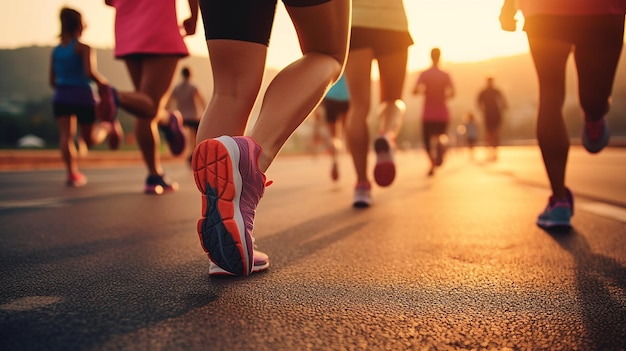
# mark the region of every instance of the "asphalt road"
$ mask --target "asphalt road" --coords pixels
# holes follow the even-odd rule
[[[258,208],[255,235],[258,248],[271,256],[270,270],[245,278],[216,279],[208,277],[208,260],[200,248],[195,227],[200,214],[200,197],[185,161],[167,162],[166,173],[182,184],[179,193],[157,196],[141,194],[145,171],[136,164],[84,169],[90,183],[82,188],[65,188],[63,170],[0,171],[0,350],[622,350],[626,349],[626,149],[610,148],[594,158],[573,147],[567,178],[577,200],[570,233],[549,233],[535,226],[536,215],[544,208],[549,191],[536,147],[511,147],[503,149],[498,163],[470,162],[465,154],[452,150],[438,174],[428,179],[425,156],[416,151],[398,153],[398,176],[391,188],[373,188],[373,207],[358,211],[351,207],[354,179],[349,158],[342,155],[339,182],[332,183],[326,156],[279,157],[267,175],[273,182]]]

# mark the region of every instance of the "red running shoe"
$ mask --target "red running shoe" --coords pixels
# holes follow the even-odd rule
[[[87,184],[87,180],[86,176],[82,173],[80,172],[76,172],[78,173],[72,173],[68,174],[66,182],[66,185],[72,187],[81,187]]]
[[[175,156],[179,156],[184,152],[186,145],[186,136],[183,130],[183,120],[181,115],[177,112],[171,112],[169,118],[167,126],[159,126],[159,129],[163,131],[167,142],[171,152]]]
[[[262,149],[249,137],[239,136],[235,137],[223,136],[218,138],[205,140],[197,145],[192,156],[192,167],[196,184],[202,195],[202,217],[198,222],[197,229],[202,246],[212,262],[225,272],[220,274],[241,275],[247,276],[255,270],[255,258],[260,256],[260,252],[255,255],[253,231],[255,213],[258,204],[264,193],[266,185],[266,176],[258,169],[258,160]]]
[[[395,164],[393,158],[392,145],[388,138],[384,136],[379,136],[374,142],[374,149],[376,153],[376,164],[374,170],[374,179],[379,186],[389,186],[394,180],[396,172]]]

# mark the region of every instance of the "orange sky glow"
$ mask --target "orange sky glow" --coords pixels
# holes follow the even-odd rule
[[[519,30],[514,33],[502,32],[499,27],[498,19],[500,0],[404,0],[410,26],[410,30],[415,42],[409,52],[409,70],[421,69],[429,65],[429,50],[436,46],[442,49],[442,58],[444,62],[457,62],[478,61],[500,56],[507,56],[526,53],[528,49],[524,33]],[[0,29],[3,34],[0,38],[0,48],[12,48],[33,45],[56,45],[59,28],[58,11],[63,6],[69,6],[81,11],[88,25],[82,40],[95,47],[106,48],[113,47],[113,30],[114,10],[104,5],[104,0],[31,0],[9,2],[0,15]],[[277,13],[268,56],[268,65],[277,68],[283,67],[298,57],[299,53],[296,37],[290,21],[282,4],[280,4]],[[193,55],[202,56],[207,54],[206,47],[201,26],[196,35],[186,38],[187,44]],[[178,0],[179,18],[184,18],[189,14],[186,1]]]

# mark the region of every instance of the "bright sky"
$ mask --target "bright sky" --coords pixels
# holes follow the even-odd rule
[[[529,52],[525,36],[520,30],[514,33],[510,33],[500,30],[498,19],[501,0],[404,0],[411,31],[415,44],[409,50],[409,70],[421,69],[429,65],[429,53],[431,48],[436,46],[442,48],[442,60],[450,62],[478,61],[500,56],[508,56]],[[83,41],[94,47],[113,48],[113,33],[114,9],[106,6],[103,0],[29,0],[27,1],[11,1],[4,4],[4,9],[0,14],[0,48],[13,48],[32,45],[55,45],[60,27],[58,17],[59,10],[63,5],[75,8],[82,13],[88,26],[83,36]],[[278,68],[285,66],[300,55],[293,27],[284,8],[280,3],[277,13],[268,56],[268,65]],[[192,54],[200,56],[207,55],[206,46],[200,19],[197,34],[187,38],[186,42]],[[178,14],[181,21],[188,16],[188,6],[186,0],[177,0],[179,10]]]

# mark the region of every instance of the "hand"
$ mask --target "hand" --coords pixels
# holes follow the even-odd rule
[[[516,25],[517,21],[514,17],[513,15],[507,15],[501,14],[499,18],[500,23],[501,25],[501,29],[507,31],[513,32],[516,31]]]
[[[517,11],[517,8],[514,1],[509,0],[505,0],[500,13],[499,19],[501,26],[502,30],[514,32],[516,29],[516,24],[517,20],[515,19],[515,15]]]

